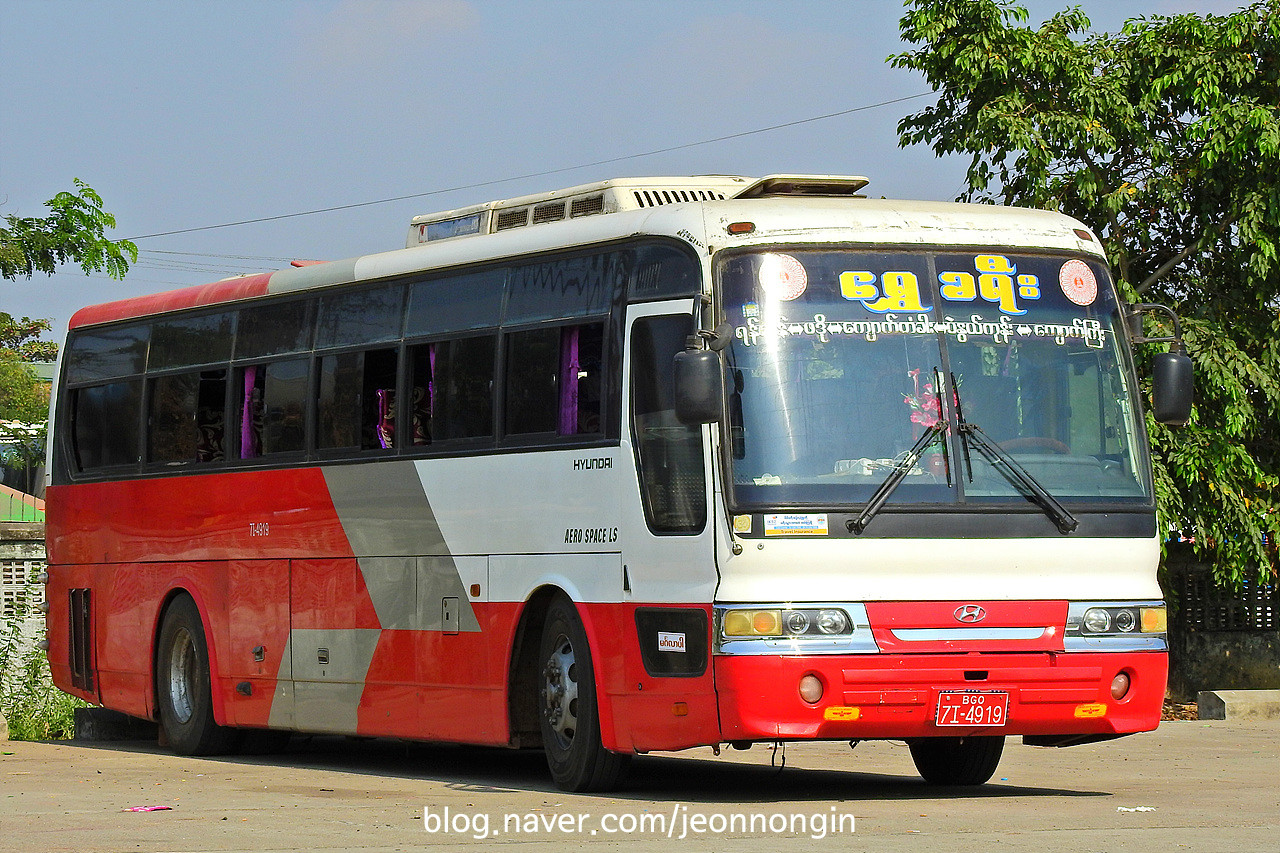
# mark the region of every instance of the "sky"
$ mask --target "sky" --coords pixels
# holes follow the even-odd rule
[[[294,259],[331,260],[401,248],[412,216],[610,178],[651,175],[816,173],[866,175],[874,195],[950,201],[963,189],[964,160],[936,158],[927,146],[898,147],[896,123],[933,102],[922,76],[887,64],[886,57],[908,49],[899,37],[900,0],[205,0],[0,0],[0,215],[45,216],[45,202],[80,178],[100,193],[118,225],[108,236],[135,240],[141,256],[122,282],[67,266],[54,276],[0,283],[0,312],[52,320],[56,340],[80,306],[285,267]],[[1225,14],[1246,5],[1225,0],[1077,0],[1097,31],[1116,31],[1127,18],[1192,11]],[[1066,0],[1027,0],[1032,25],[1073,4]]]

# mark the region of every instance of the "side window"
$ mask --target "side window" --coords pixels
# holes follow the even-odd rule
[[[415,443],[460,439],[491,437],[493,433],[493,390],[496,335],[485,336],[438,342],[414,348],[414,365],[413,394],[421,399],[414,407],[419,424],[415,426]]]
[[[275,454],[304,451],[305,447],[305,420],[308,367],[308,359],[291,359],[267,364],[244,367],[238,371],[240,393],[239,418],[240,434],[239,439],[240,459],[250,459]]]
[[[505,434],[510,435],[535,434],[586,435],[601,433],[604,324],[590,324],[511,333],[506,338]]]
[[[164,376],[150,380],[147,443],[147,461],[166,464],[221,461],[224,457],[224,423],[227,381],[226,369],[220,369]]]
[[[700,427],[681,424],[675,413],[673,379],[673,358],[684,347],[687,336],[692,333],[692,319],[687,314],[639,319],[632,327],[631,350],[631,395],[632,429],[646,520],[652,531],[663,533],[695,533],[704,529],[707,513],[702,435]]]
[[[506,376],[504,433],[508,435],[553,434],[557,431],[558,390],[561,370],[560,346],[561,330],[557,328],[541,328],[506,334]]]
[[[72,416],[72,433],[77,469],[90,470],[105,467],[136,464],[139,460],[138,420],[140,415],[142,383],[139,379],[81,388],[73,391]]]
[[[351,448],[368,449],[389,449],[395,446],[396,410],[397,352],[393,348],[372,351],[326,355],[319,360],[319,376],[317,410],[317,447],[323,449]]]

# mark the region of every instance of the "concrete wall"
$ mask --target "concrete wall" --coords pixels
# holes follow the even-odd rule
[[[1169,690],[1175,701],[1192,702],[1200,691],[1280,689],[1280,591],[1275,584],[1263,585],[1251,584],[1242,591],[1224,590],[1212,582],[1211,566],[1176,556],[1165,566],[1163,582],[1172,613],[1169,626],[1170,656]]]
[[[44,523],[0,523],[0,616],[3,620],[6,637],[12,621],[18,620],[24,648],[12,658],[20,661],[27,646],[35,641],[43,626],[43,614],[38,608],[44,593],[43,587],[35,583],[36,577],[45,567]]]

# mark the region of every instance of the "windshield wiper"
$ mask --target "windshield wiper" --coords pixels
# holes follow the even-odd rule
[[[849,520],[846,525],[849,532],[860,535],[919,460],[925,451],[938,437],[947,431],[948,425],[945,420],[940,420],[927,429],[900,461],[895,461],[895,467],[876,490],[866,506],[857,518]]]
[[[960,436],[965,445],[966,458],[970,440],[988,460],[992,466],[1042,508],[1063,534],[1069,534],[1078,527],[1079,521],[1024,468],[1006,451],[988,437],[977,425],[970,422],[960,421],[959,426]]]

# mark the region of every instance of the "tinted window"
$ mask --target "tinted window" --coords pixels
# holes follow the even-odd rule
[[[256,358],[302,351],[311,347],[311,301],[295,300],[254,306],[240,310],[236,341],[236,358]]]
[[[436,440],[456,439],[489,436],[493,434],[492,411],[493,378],[496,336],[485,336],[432,344],[434,355],[434,371],[429,404],[433,434]]]
[[[159,377],[151,380],[148,420],[147,461],[160,463],[217,462],[223,459],[224,425],[227,371],[223,369]]]
[[[603,324],[548,329],[539,329],[509,334],[506,339],[507,361],[505,406],[506,434],[555,433],[561,435],[595,434],[601,431],[601,403],[603,391]]]
[[[641,319],[634,324],[632,335],[632,409],[634,440],[638,458],[645,515],[651,529],[661,532],[688,533],[701,531],[707,518],[701,428],[682,424],[675,415],[673,380],[673,362],[675,354],[684,349],[686,337],[692,332],[692,318],[686,315]]]
[[[73,334],[69,340],[65,357],[67,365],[66,380],[72,383],[93,381],[142,373],[146,361],[150,330],[150,326],[140,325]]]
[[[395,399],[397,354],[395,350],[378,350],[365,353],[348,353],[326,356],[319,361],[320,369],[317,408],[317,447],[324,448],[388,449],[394,447],[396,410]]]
[[[534,320],[567,318],[606,313],[615,295],[624,288],[628,267],[629,253],[617,251],[607,253],[564,258],[515,268],[512,272],[505,312],[505,322],[514,323]]]
[[[199,317],[191,317],[156,323],[152,331],[148,369],[153,370],[175,367],[209,364],[229,360],[232,348],[232,313],[221,313]]]
[[[506,276],[506,269],[491,269],[475,273],[417,282],[410,287],[408,316],[406,334],[411,336],[458,332],[496,326],[500,317],[503,286]]]
[[[139,460],[138,421],[141,403],[141,380],[135,380],[82,388],[72,392],[73,407],[72,424],[74,448],[78,467],[83,470],[110,466],[136,464]]]
[[[302,451],[305,447],[305,417],[307,390],[307,359],[295,359],[244,368],[240,373],[242,388],[240,411],[240,457],[246,459],[273,454]]]
[[[505,432],[510,435],[536,433],[553,433],[557,430],[558,392],[561,368],[561,331],[558,327],[513,333],[506,336],[507,352],[505,410]]]
[[[396,285],[330,294],[321,298],[316,333],[316,348],[357,345],[395,340],[400,337],[404,292],[404,286]]]
[[[672,246],[660,245],[641,246],[635,252],[634,272],[631,276],[629,298],[635,301],[695,295],[701,291],[701,278],[698,264],[686,253]]]

